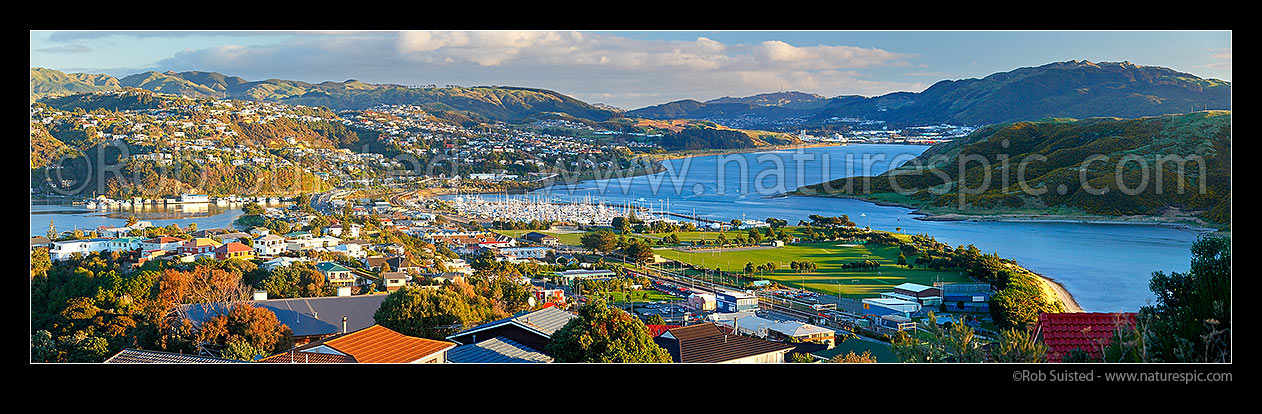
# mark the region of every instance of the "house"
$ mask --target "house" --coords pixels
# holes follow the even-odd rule
[[[406,273],[402,272],[387,272],[380,274],[387,291],[393,292],[393,291],[397,290],[406,284],[408,277]]]
[[[77,253],[82,256],[86,256],[93,252],[100,252],[109,250],[109,242],[113,239],[96,238],[98,239],[88,239],[53,242],[49,254],[51,261],[59,261],[68,259]]]
[[[420,272],[421,268],[405,257],[401,256],[395,256],[397,257],[392,257],[385,260],[385,264],[389,265],[391,270],[409,273]]]
[[[524,239],[530,242],[539,244],[543,246],[559,246],[560,244],[559,238],[547,234],[536,232],[529,232],[523,236]]]
[[[107,250],[112,251],[119,251],[119,252],[136,250],[142,248],[142,244],[143,238],[139,237],[121,237],[109,241],[108,243]]]
[[[216,260],[238,259],[248,260],[255,258],[255,250],[250,247],[238,242],[229,242],[214,249]]]
[[[352,223],[347,225],[337,224],[332,225],[327,228],[327,233],[334,236],[345,238],[354,238],[359,237],[361,226],[357,224]]]
[[[297,262],[308,262],[312,259],[287,257],[277,257],[266,261],[261,264],[260,267],[267,271],[270,271],[280,267],[285,267]]]
[[[360,262],[369,270],[374,271],[380,271],[382,265],[386,263],[386,261],[390,257],[380,256],[373,256],[369,257],[360,258]]]
[[[458,346],[447,352],[448,362],[455,363],[550,363],[554,361],[552,357],[532,348],[503,337],[497,337],[479,342]]]
[[[671,329],[657,337],[653,338],[654,342],[666,349],[675,363],[783,363],[787,353],[795,348],[794,345],[733,334],[723,331],[716,323],[704,323]]]
[[[554,333],[578,316],[553,306],[544,309],[491,322],[450,335],[445,338],[463,345],[472,344],[496,338],[508,339],[540,352],[546,352],[546,347]]]
[[[504,255],[512,258],[521,259],[543,259],[553,249],[545,247],[513,247],[509,248],[503,248],[499,249],[499,252]]]
[[[1096,359],[1101,358],[1103,349],[1110,344],[1114,330],[1119,326],[1125,325],[1131,327],[1135,326],[1137,314],[1132,312],[1122,313],[1042,313],[1035,328],[1033,337],[1047,347],[1046,357],[1049,362],[1062,362],[1065,355],[1076,349],[1081,349]]]
[[[160,236],[142,241],[141,245],[141,249],[145,251],[161,250],[164,251],[177,251],[187,240],[175,237],[167,236]]]
[[[215,228],[209,229],[203,229],[195,231],[191,235],[195,237],[209,237],[221,234],[229,233],[229,231],[225,229]]]
[[[219,239],[224,243],[238,242],[244,239],[248,238],[252,239],[253,237],[249,233],[237,232],[230,233],[226,233],[218,235]]]
[[[333,252],[346,254],[348,256],[354,258],[364,258],[368,253],[362,249],[360,244],[341,244],[331,247],[327,247],[326,250]]]
[[[202,237],[197,237],[182,244],[179,250],[179,253],[184,254],[198,254],[212,252],[222,244],[210,238]]]
[[[36,248],[50,248],[52,241],[46,237],[42,236],[32,236],[31,238],[30,249],[33,250]]]
[[[272,256],[282,253],[285,249],[285,238],[280,236],[268,234],[255,238],[253,244],[253,248],[258,255],[267,256]]]
[[[253,306],[269,309],[275,314],[279,322],[288,326],[293,332],[295,343],[302,344],[337,334],[359,330],[374,325],[374,315],[388,295],[360,295],[356,296],[342,296],[282,299],[262,299],[243,302]],[[190,304],[181,306],[180,313],[197,325],[226,310],[232,303],[220,304]]]
[[[350,269],[343,266],[335,262],[320,262],[315,265],[316,270],[325,276],[330,286],[334,287],[353,286],[356,278]]]
[[[447,363],[447,352],[455,347],[454,343],[405,335],[376,324],[363,329],[308,343],[279,354],[262,359],[259,363]]]
[[[197,355],[134,349],[130,348],[125,348],[102,362],[104,363],[114,364],[159,363],[163,364],[184,363],[207,364],[216,363],[248,363],[249,361],[236,360]]]

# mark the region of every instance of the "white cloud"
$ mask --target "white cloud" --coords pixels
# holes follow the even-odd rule
[[[798,90],[832,96],[843,94],[875,95],[896,90],[923,90],[919,83],[909,84],[864,80],[869,74],[856,71],[908,66],[915,55],[855,46],[796,46],[776,39],[752,44],[726,44],[704,36],[689,40],[639,40],[605,34],[562,31],[410,31],[406,32],[339,32],[294,36],[288,33],[275,43],[260,45],[228,44],[179,52],[157,64],[157,70],[192,70],[215,71],[252,80],[275,78],[317,82],[353,78],[368,82],[414,84],[511,85],[551,89],[583,99],[596,98],[606,103],[630,109],[688,98],[703,100],[721,96],[744,96],[776,90]]]

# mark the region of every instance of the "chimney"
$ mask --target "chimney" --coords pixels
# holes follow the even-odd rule
[[[342,332],[343,334],[347,333],[347,317],[344,315],[342,319]]]

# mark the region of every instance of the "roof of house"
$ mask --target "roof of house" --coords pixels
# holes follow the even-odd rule
[[[41,244],[47,244],[51,243],[51,240],[46,237],[42,236],[32,236],[31,239],[31,243],[32,245]]]
[[[553,362],[553,358],[529,347],[503,337],[496,337],[476,343],[458,346],[450,350],[447,355],[448,361],[454,363],[546,363]]]
[[[1121,324],[1132,326],[1136,323],[1137,313],[1041,313],[1034,336],[1041,339],[1047,350],[1046,356],[1050,362],[1059,362],[1063,360],[1064,355],[1079,347],[1094,357],[1099,357],[1103,348],[1111,341],[1115,327]]]
[[[247,251],[252,251],[254,250],[250,247],[238,242],[232,242],[220,246],[215,249],[215,252],[220,253],[227,253]]]
[[[274,299],[255,301],[243,301],[248,304],[269,309],[277,316],[279,322],[290,327],[296,337],[342,333],[342,317],[347,316],[347,331],[354,331],[371,326],[374,322],[373,316],[387,295],[358,295],[353,296],[280,299]],[[226,310],[229,305],[221,304],[211,305],[194,304],[182,306],[182,312],[192,321],[198,324],[211,318],[221,310]]]
[[[184,243],[184,247],[197,247],[210,246],[217,247],[222,244],[210,238],[199,237],[190,240]]]
[[[384,272],[380,275],[385,279],[406,279],[407,276],[405,272]]]
[[[409,363],[421,360],[454,347],[454,343],[410,336],[402,334],[382,326],[374,324],[366,328],[329,338],[322,339],[264,359],[259,362],[276,363],[293,363],[302,362],[325,363],[331,362],[338,363]],[[310,359],[313,353],[316,357],[314,361]]]
[[[646,324],[646,326],[649,330],[650,336],[655,337],[659,336],[664,333],[671,329],[677,328],[682,325],[662,325]]]
[[[350,269],[335,262],[320,262],[315,265],[315,268],[319,271],[324,273],[333,272],[350,272]]]
[[[148,243],[155,243],[162,244],[176,242],[184,242],[187,240],[176,237],[168,236],[161,236],[144,240],[143,242]]]
[[[217,363],[245,363],[249,361],[227,359],[204,356],[145,350],[126,348],[102,362],[105,363]]]
[[[450,339],[508,324],[519,326],[544,337],[550,338],[552,334],[564,326],[571,320],[578,316],[555,307],[548,307],[537,311],[502,319],[481,325],[451,335],[446,338]]]
[[[787,352],[795,348],[792,344],[768,341],[745,336],[726,334],[713,322],[671,329],[666,334],[653,338],[654,342],[666,349],[675,361],[681,363],[712,363],[723,362],[775,352]]]

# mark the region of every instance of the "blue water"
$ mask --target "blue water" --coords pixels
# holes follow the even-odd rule
[[[53,204],[32,204],[30,208],[31,228],[31,236],[46,235],[51,220],[58,232],[72,230],[76,228],[86,231],[94,230],[101,226],[112,227],[126,226],[128,216],[135,215],[138,220],[151,222],[155,226],[166,226],[174,223],[185,229],[191,223],[196,223],[199,229],[220,228],[232,228],[232,223],[242,212],[240,208],[221,207],[213,204],[158,206],[147,205],[139,208],[94,210],[90,210],[81,205]],[[267,204],[266,207],[287,206],[291,203]]]
[[[743,218],[762,220],[772,216],[795,224],[813,214],[832,216],[846,214],[859,225],[881,230],[928,234],[952,246],[971,244],[988,253],[995,252],[1062,284],[1086,312],[1135,311],[1154,299],[1147,285],[1153,271],[1188,271],[1191,243],[1198,237],[1199,231],[1153,225],[1065,223],[1031,223],[916,220],[912,209],[877,205],[862,200],[822,197],[764,198],[802,186],[853,175],[876,175],[923,152],[928,146],[866,144],[677,159],[665,162],[666,172],[644,176],[588,181],[572,185],[558,185],[530,193],[565,200],[602,200],[609,204],[633,204],[658,209],[669,203],[669,211],[724,221]]]

